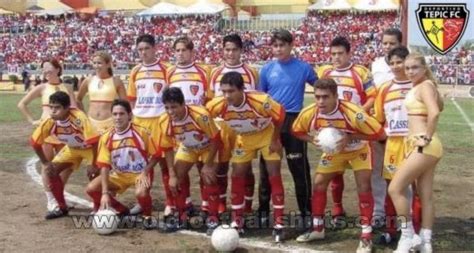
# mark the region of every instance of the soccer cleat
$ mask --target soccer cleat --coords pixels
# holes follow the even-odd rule
[[[233,221],[230,226],[231,227],[235,229],[236,229],[239,234],[240,237],[243,237],[245,233],[244,229],[241,227],[239,228],[238,224],[234,221]]]
[[[361,238],[357,249],[356,252],[357,253],[370,253],[372,250],[372,241],[370,239],[362,238]]]
[[[432,253],[433,251],[432,245],[431,242],[423,242],[418,246],[418,250],[421,252],[419,253]]]
[[[395,253],[407,253],[413,250],[416,250],[421,244],[421,239],[420,237],[416,235],[412,237],[408,237],[408,236],[402,234],[398,243],[397,248],[394,252]]]
[[[173,214],[175,210],[172,206],[166,205],[164,210],[164,214],[165,218],[167,216],[169,216]]]
[[[325,238],[325,234],[324,230],[319,231],[311,230],[297,237],[296,240],[298,242],[308,242],[316,240],[321,240]]]
[[[211,221],[206,224],[207,228],[206,233],[207,236],[212,236],[212,234],[216,228],[217,228],[219,224],[217,222]]]
[[[151,216],[143,216],[142,218],[143,229],[146,230],[152,230],[156,228],[157,228],[157,223],[155,219]]]
[[[142,213],[143,211],[143,210],[139,204],[137,202],[132,208],[131,210],[130,208],[130,215],[138,215]]]
[[[331,221],[331,225],[332,225],[334,229],[343,229],[345,224],[347,224],[346,221],[346,213],[344,212],[338,215],[333,215]]]
[[[48,211],[45,216],[46,221],[47,220],[54,219],[66,216],[68,215],[68,210],[66,209],[60,209],[58,208],[52,211]]]
[[[279,243],[283,242],[285,238],[284,237],[284,230],[282,225],[277,224],[274,228],[272,234],[273,238],[275,243]]]
[[[380,245],[388,245],[397,238],[394,237],[396,237],[395,235],[393,236],[388,233],[384,232],[378,237],[378,238],[375,243],[375,244]]]
[[[178,217],[177,217],[173,215],[167,215],[169,216],[165,216],[163,222],[161,226],[159,226],[159,232],[164,233],[172,233],[177,231],[181,228],[180,223]]]

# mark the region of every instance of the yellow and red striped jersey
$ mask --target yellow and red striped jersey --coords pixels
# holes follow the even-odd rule
[[[244,99],[242,104],[238,106],[234,106],[228,103],[224,96],[217,97],[210,101],[206,106],[214,118],[222,118],[226,124],[239,134],[247,134],[259,132],[272,124],[272,123],[277,126],[282,126],[285,116],[285,111],[282,105],[273,100],[268,94],[251,90],[250,92],[244,92]]]
[[[77,109],[70,109],[68,118],[63,121],[55,120],[51,118],[48,118],[42,121],[32,134],[31,141],[32,146],[37,147],[42,145],[47,137],[51,135],[56,136],[59,141],[72,148],[84,149],[91,148],[93,144],[97,143],[100,137],[91,124],[85,113]]]
[[[165,114],[160,117],[156,133],[153,133],[153,136],[159,136],[157,141],[161,151],[166,151],[174,148],[178,143],[188,148],[195,149],[202,149],[208,147],[212,139],[219,138],[219,131],[214,121],[210,116],[209,112],[204,107],[198,106],[190,105],[186,107],[186,113],[184,119],[177,121],[173,121],[168,114]]]
[[[304,108],[297,117],[292,126],[292,132],[295,136],[307,134],[311,134],[325,127],[333,127],[349,134],[361,134],[369,136],[370,139],[376,139],[383,134],[383,129],[376,119],[370,116],[364,111],[362,107],[347,101],[339,99],[334,111],[326,114],[320,113],[316,104],[312,104]],[[344,148],[344,152],[348,152],[358,150],[364,147],[367,143],[367,141],[361,140],[353,140]]]
[[[408,133],[408,114],[404,102],[406,96],[413,85],[410,81],[398,81],[394,79],[394,80],[386,82],[380,86],[374,105],[374,116],[377,120],[379,122],[384,125],[386,136],[406,136]]]
[[[229,72],[237,72],[241,74],[244,81],[244,87],[246,91],[251,91],[256,90],[257,85],[258,81],[258,73],[256,69],[246,64],[242,63],[236,66],[231,66],[224,64],[221,66],[214,68],[211,73],[210,84],[210,88],[209,90],[211,98],[224,95],[220,89],[220,83],[223,75]]]
[[[172,66],[167,69],[167,74],[166,78],[168,87],[176,87],[180,88],[184,95],[186,105],[203,105],[210,99],[208,90],[210,70],[206,67],[195,63],[193,63],[187,66]]]
[[[133,114],[138,117],[148,118],[160,116],[165,111],[162,101],[162,93],[166,86],[165,75],[166,65],[160,61],[156,61],[155,63],[148,65],[140,64],[133,68],[131,72],[127,89],[127,95],[128,99],[135,102],[135,106],[133,110]]]
[[[147,165],[150,157],[154,156],[159,157],[156,147],[156,145],[152,139],[150,134],[146,129],[131,123],[128,128],[122,132],[118,132],[113,128],[102,135],[99,141],[98,151],[96,165],[100,168],[109,168],[124,173],[141,173]]]
[[[369,70],[363,66],[354,64],[351,64],[347,67],[342,69],[338,69],[331,65],[324,65],[318,68],[317,71],[318,78],[330,78],[334,79],[338,86],[338,95],[339,99],[343,99],[358,105],[364,105],[367,100],[372,97],[375,98],[376,94],[376,90]]]

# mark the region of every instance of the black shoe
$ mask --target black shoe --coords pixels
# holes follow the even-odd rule
[[[270,227],[270,223],[269,212],[259,212],[258,215],[259,228],[268,228]]]
[[[157,222],[155,218],[151,216],[143,216],[142,218],[143,229],[146,230],[152,230],[156,228],[157,228]]]
[[[219,224],[216,222],[209,222],[205,225],[207,226],[206,235],[208,236],[212,236],[212,234],[216,228],[217,228]]]
[[[66,209],[56,209],[52,211],[48,211],[45,216],[46,221],[47,220],[54,219],[66,216],[68,215],[68,210]]]
[[[285,237],[283,227],[279,225],[273,229],[272,235],[275,243],[280,243],[284,241],[285,240],[284,235]]]
[[[344,212],[343,214],[335,216],[332,217],[331,222],[333,229],[341,229],[345,228],[346,223],[347,225],[346,218],[346,213]]]

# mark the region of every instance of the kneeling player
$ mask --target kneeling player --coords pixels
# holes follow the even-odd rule
[[[157,129],[159,135],[158,140],[158,145],[161,150],[165,152],[166,161],[169,168],[170,176],[169,184],[172,191],[176,197],[175,201],[179,217],[179,223],[177,227],[167,227],[173,230],[185,227],[188,220],[188,215],[186,211],[186,199],[189,195],[189,171],[193,165],[199,162],[203,162],[203,167],[201,170],[201,179],[203,182],[203,190],[208,197],[208,217],[206,223],[208,229],[207,233],[211,234],[218,224],[219,189],[216,178],[217,160],[216,154],[220,143],[219,132],[212,118],[204,107],[191,105],[185,105],[185,101],[184,96],[180,88],[174,87],[166,89],[163,93],[163,102],[165,106],[166,113],[160,117]],[[175,155],[174,148],[176,145],[178,146]]]
[[[332,178],[344,171],[347,165],[351,166],[354,171],[358,191],[362,230],[361,238],[357,252],[370,252],[372,245],[371,241],[372,233],[371,223],[373,208],[373,199],[371,191],[371,179],[372,157],[366,140],[376,140],[384,137],[383,129],[379,123],[365,112],[363,108],[352,103],[338,99],[337,85],[333,79],[324,78],[318,80],[314,86],[316,103],[305,108],[295,121],[292,127],[293,134],[302,140],[318,145],[316,140],[309,133],[329,126],[334,127],[345,133],[343,139],[338,142],[340,153],[332,155],[323,153],[318,168],[317,166],[312,198],[313,229],[297,238],[297,242],[305,242],[324,238],[324,215],[327,199],[326,191]]]
[[[97,167],[101,168],[101,176],[96,178],[88,184],[86,192],[94,201],[94,213],[100,208],[104,209],[113,208],[120,216],[129,212],[128,208],[116,200],[113,196],[123,193],[128,188],[132,186],[136,186],[135,195],[143,211],[144,223],[145,228],[149,228],[151,218],[152,206],[152,200],[150,195],[150,191],[153,180],[153,168],[156,164],[160,156],[157,153],[155,144],[153,142],[149,133],[146,129],[131,123],[132,117],[132,110],[128,101],[122,100],[115,100],[112,104],[112,116],[114,123],[114,127],[103,134],[100,139],[98,150]]]
[[[284,119],[285,112],[282,106],[270,98],[267,94],[259,92],[244,92],[244,82],[241,74],[237,72],[228,72],[221,78],[221,90],[224,95],[210,101],[207,106],[213,117],[221,117],[225,123],[237,133],[231,159],[232,169],[231,189],[232,195],[231,201],[232,205],[232,226],[236,227],[242,234],[243,230],[243,215],[245,204],[245,197],[246,176],[251,168],[251,163],[257,152],[260,151],[266,163],[269,176],[274,213],[274,238],[276,242],[282,241],[284,201],[284,191],[280,172],[282,147],[280,140],[280,129]]]
[[[58,208],[48,211],[45,217],[47,219],[58,218],[67,215],[68,211],[64,196],[64,183],[60,176],[61,172],[70,168],[74,170],[78,169],[83,159],[87,160],[91,166],[94,159],[94,150],[98,141],[99,137],[91,125],[87,116],[80,110],[70,108],[70,96],[61,90],[52,94],[49,98],[49,106],[51,110],[51,117],[43,121],[34,132],[31,139],[31,144],[44,167],[42,177],[44,186],[51,191],[58,204]],[[56,136],[58,140],[65,145],[54,158],[50,163],[46,157],[41,146],[50,135]],[[93,167],[89,167],[88,172],[89,178],[95,177],[95,170]]]

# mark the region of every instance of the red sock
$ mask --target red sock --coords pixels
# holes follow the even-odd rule
[[[252,206],[254,190],[255,182],[255,177],[253,173],[251,173],[246,176],[245,195],[245,207],[244,212],[247,213],[251,213],[252,211]]]
[[[148,191],[148,195],[147,193],[146,196],[137,196],[137,200],[141,207],[142,207],[144,217],[145,216],[151,216],[152,212],[152,200],[151,196]]]
[[[415,232],[418,233],[421,228],[422,216],[422,208],[421,201],[418,195],[414,194],[413,196],[412,209],[412,219]]]
[[[271,197],[273,206],[274,224],[276,225],[278,224],[283,225],[284,205],[284,190],[281,175],[277,175],[275,176],[270,176],[269,178],[271,189]]]
[[[190,200],[188,204],[188,200],[190,197],[190,180],[189,175],[185,175],[183,178],[181,183],[180,184],[182,188],[181,187],[181,191],[184,191],[185,198],[185,202],[187,208],[188,207],[192,206],[192,202]]]
[[[332,180],[330,185],[333,201],[333,207],[331,213],[332,216],[342,216],[344,212],[344,211],[342,203],[344,187],[344,179],[343,174],[337,174]]]
[[[166,203],[167,206],[175,206],[174,199],[174,198],[170,189],[169,184],[169,178],[170,178],[169,174],[169,170],[167,166],[164,166],[162,169],[162,181],[165,193]]]
[[[368,226],[371,226],[374,204],[373,196],[371,191],[367,191],[369,192],[358,193],[359,198],[359,202],[360,218],[360,223],[363,227],[364,225]]]
[[[49,179],[49,187],[58,204],[59,208],[63,210],[67,209],[66,200],[65,202],[64,193],[64,185],[60,177],[61,176],[50,176]]]
[[[86,193],[90,196],[93,201],[93,211],[96,212],[100,209],[100,204],[102,195],[100,191],[86,191]]]
[[[218,210],[220,201],[219,196],[219,188],[217,184],[213,185],[209,185],[203,187],[205,187],[206,194],[208,197],[208,205],[209,203],[208,209],[209,219],[211,219],[217,222],[218,220]]]
[[[183,180],[180,184],[178,193],[175,199],[176,206],[180,219],[180,221],[185,221],[187,217],[186,210],[187,205],[186,204],[187,195],[188,191],[185,190],[188,189],[189,189],[189,181],[185,180]]]
[[[114,197],[110,196],[111,204],[112,208],[116,210],[118,213],[119,214],[123,214],[128,212],[129,211],[127,207],[122,204],[121,202],[117,201]]]
[[[324,219],[324,212],[326,207],[327,199],[327,194],[325,191],[321,191],[313,190],[312,203],[312,213],[313,219],[317,218],[318,219]],[[313,230],[316,231],[321,232],[324,228],[324,224],[313,224]]]
[[[231,188],[232,198],[231,196],[232,212],[232,221],[237,223],[238,226],[241,227],[244,225],[243,222],[243,212],[244,204],[245,186],[246,178],[244,177],[238,177],[234,176],[230,179],[232,180]]]
[[[222,175],[217,175],[217,179],[219,190],[220,203],[219,204],[219,213],[222,213],[226,211],[226,194],[228,183],[228,178],[227,174],[220,174]]]
[[[204,211],[208,212],[209,206],[209,196],[207,194],[206,187],[201,177],[200,179],[200,189],[202,202],[201,203],[201,210]]]
[[[385,200],[385,209],[386,221],[386,225],[385,232],[390,234],[392,237],[396,235],[397,227],[397,220],[396,211],[393,203],[389,194],[387,194]]]

